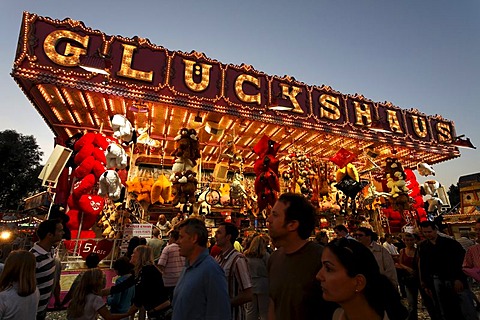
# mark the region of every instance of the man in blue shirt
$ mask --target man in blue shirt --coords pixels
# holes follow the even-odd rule
[[[179,228],[179,237],[178,244],[180,248],[180,255],[186,257],[186,265],[180,276],[173,295],[173,313],[172,320],[192,320],[196,319],[225,320],[231,319],[230,304],[230,300],[227,288],[227,281],[223,270],[214,259],[210,256],[207,248],[208,232],[204,224],[201,220],[191,218],[180,223]]]

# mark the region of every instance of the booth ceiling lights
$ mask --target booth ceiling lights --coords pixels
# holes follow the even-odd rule
[[[476,149],[476,148],[472,143],[468,137],[465,138],[465,135],[459,135],[461,136],[457,136],[453,142],[453,145],[457,147],[471,149]]]

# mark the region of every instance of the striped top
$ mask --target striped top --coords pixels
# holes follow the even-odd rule
[[[177,243],[173,243],[168,245],[164,248],[158,261],[158,265],[165,267],[163,274],[163,279],[165,287],[175,287],[178,280],[183,269],[185,265],[185,258],[179,255],[179,247]]]
[[[224,270],[227,278],[229,295],[231,299],[237,296],[242,291],[252,287],[250,274],[246,257],[241,253],[232,248],[230,250],[224,253],[220,253],[215,259]],[[231,307],[232,313],[232,320],[241,320],[246,319],[246,314],[243,306]]]
[[[50,252],[45,251],[42,247],[35,243],[33,247],[29,250],[34,254],[36,258],[36,274],[37,286],[40,293],[40,297],[37,314],[43,312],[46,308],[53,290],[55,279],[55,273],[56,265],[54,256],[54,252],[53,247]]]

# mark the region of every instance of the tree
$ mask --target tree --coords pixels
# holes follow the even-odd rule
[[[41,190],[41,181],[37,178],[42,169],[40,162],[43,153],[40,149],[34,137],[20,134],[13,130],[0,131],[0,209],[16,209],[23,198],[32,195]]]

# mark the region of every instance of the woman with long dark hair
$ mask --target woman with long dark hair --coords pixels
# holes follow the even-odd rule
[[[352,239],[341,238],[331,241],[325,248],[322,255],[322,267],[316,277],[321,283],[324,300],[335,302],[341,306],[333,314],[333,320],[358,319],[381,320],[381,319],[400,320],[406,319],[408,314],[406,309],[401,303],[399,293],[393,285],[384,275],[380,274],[379,267],[371,251],[362,244]]]

